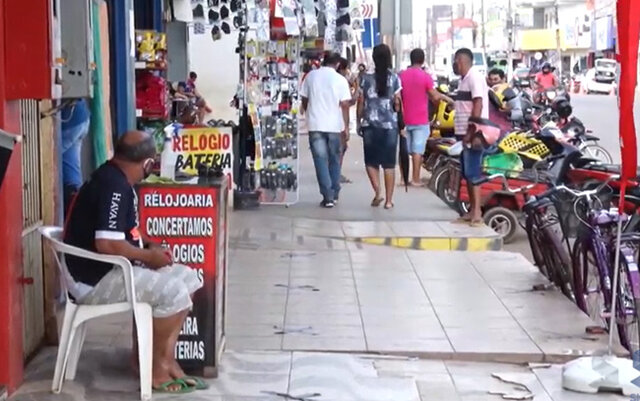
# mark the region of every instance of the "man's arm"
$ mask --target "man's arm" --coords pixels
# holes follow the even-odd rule
[[[302,114],[304,114],[308,108],[308,101],[309,101],[307,97],[302,97],[302,103],[301,108]]]
[[[350,108],[353,104],[353,98],[347,79],[343,77],[343,78],[339,83],[340,102],[340,106],[342,113],[344,126],[343,135],[348,139],[349,126],[350,112]]]
[[[483,106],[483,102],[482,98],[473,98],[472,103],[473,105],[471,113],[471,117],[480,118],[481,118],[482,114]]]
[[[351,100],[341,101],[340,105],[342,113],[344,125],[343,135],[345,135],[348,137],[350,118],[350,109],[352,105],[352,104]]]
[[[140,261],[150,268],[159,268],[170,265],[172,261],[170,256],[161,247],[152,247],[145,249],[134,246],[126,240],[126,233],[131,230],[132,224],[131,218],[133,205],[132,190],[130,186],[106,181],[100,190],[96,204],[97,214],[96,230],[94,234],[94,244],[98,253],[109,255],[123,256],[130,260]]]
[[[449,105],[453,105],[454,104],[454,100],[448,96],[445,95],[435,89],[432,88],[427,91],[429,97],[432,102],[436,104],[441,101],[443,101],[449,104]]]
[[[159,247],[153,247],[146,249],[135,247],[125,240],[96,239],[95,244],[97,252],[101,254],[122,256],[130,260],[134,260],[142,262],[146,266],[152,268],[159,268],[167,266],[171,264],[171,258]]]

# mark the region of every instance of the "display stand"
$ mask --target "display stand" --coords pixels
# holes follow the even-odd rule
[[[298,187],[299,162],[298,157],[299,140],[297,116],[298,98],[300,41],[298,38],[275,41],[260,41],[256,31],[249,30],[245,38],[244,86],[248,112],[253,128],[256,148],[253,163],[254,179],[260,195],[261,204],[291,205],[297,203],[299,198]]]
[[[227,209],[228,187],[227,177],[193,185],[167,184],[143,184],[139,186],[138,193],[141,230],[152,240],[159,241],[170,249],[175,263],[186,265],[197,271],[204,286],[193,295],[194,306],[185,321],[176,346],[175,356],[182,368],[197,375],[208,377],[217,377],[220,357],[224,348],[227,304],[228,222]]]

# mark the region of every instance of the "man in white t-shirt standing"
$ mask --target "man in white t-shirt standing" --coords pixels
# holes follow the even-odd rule
[[[340,190],[342,139],[348,135],[349,119],[349,110],[352,98],[348,83],[336,70],[340,60],[340,55],[334,53],[326,54],[322,67],[309,73],[303,82],[300,93],[302,97],[302,109],[306,114],[311,152],[313,157],[320,192],[323,198],[321,207],[332,208],[338,199]]]
[[[469,128],[469,118],[489,119],[488,87],[484,75],[473,67],[473,54],[468,48],[460,48],[455,54],[453,68],[455,74],[461,76],[455,101],[455,134],[458,139],[463,141],[465,145],[462,156],[462,165],[463,175],[468,185],[470,200],[470,208],[469,213],[461,217],[461,221],[468,222],[472,225],[483,225],[481,206],[480,189],[478,185],[474,185],[482,176],[482,164],[484,149],[484,144]]]

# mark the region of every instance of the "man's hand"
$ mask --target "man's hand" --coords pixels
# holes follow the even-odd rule
[[[156,247],[148,249],[148,256],[145,261],[145,264],[149,267],[153,269],[159,269],[163,267],[171,265],[173,262],[170,252],[159,247]]]
[[[407,134],[406,129],[401,129],[399,132],[400,136],[405,137],[403,138],[407,138]]]
[[[350,138],[349,131],[346,129],[342,131],[341,134],[342,139],[345,143],[349,141]]]
[[[448,105],[453,107],[455,103],[455,101],[451,98],[449,96],[443,95],[443,99]]]

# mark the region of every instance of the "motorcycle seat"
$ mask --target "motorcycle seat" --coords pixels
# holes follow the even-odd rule
[[[599,141],[600,139],[599,137],[592,135],[587,134],[583,136],[586,141]]]

